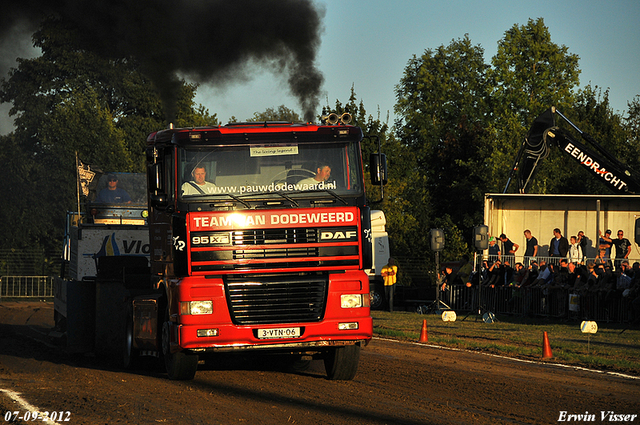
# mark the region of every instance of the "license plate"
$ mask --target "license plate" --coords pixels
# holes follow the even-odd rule
[[[300,327],[293,327],[291,328],[282,328],[262,329],[258,329],[258,338],[263,339],[277,339],[296,338],[300,337]]]

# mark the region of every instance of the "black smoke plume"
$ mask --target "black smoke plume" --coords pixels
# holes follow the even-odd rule
[[[133,57],[141,63],[144,72],[153,82],[163,101],[168,122],[174,119],[177,93],[182,75],[199,83],[221,86],[232,81],[246,79],[253,67],[269,67],[273,72],[285,74],[290,90],[298,100],[303,110],[305,120],[312,121],[318,106],[323,78],[315,63],[320,41],[324,11],[308,0],[9,0],[9,4],[3,6],[0,15],[0,46],[8,45],[6,38],[14,34],[18,28],[33,32],[44,17],[53,16],[71,22],[81,30],[83,46],[101,56],[112,58]],[[5,51],[0,51],[0,56],[6,61]]]

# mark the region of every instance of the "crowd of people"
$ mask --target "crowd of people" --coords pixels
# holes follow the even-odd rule
[[[568,241],[559,228],[555,228],[553,232],[554,236],[550,241],[547,253],[540,252],[540,247],[537,240],[528,229],[524,231],[526,242],[526,248],[524,254],[524,262],[528,267],[529,261],[534,260],[539,256],[545,256],[555,259],[566,258],[569,262],[577,264],[585,264],[587,259],[587,246],[588,240],[583,231],[579,231],[576,236],[571,236]],[[596,250],[595,262],[614,263],[614,268],[620,268],[621,261],[630,257],[632,244],[624,235],[624,230],[618,230],[616,239],[611,239],[612,230],[606,230],[604,234],[600,233]],[[513,264],[515,255],[519,248],[518,244],[512,242],[505,234],[501,234],[498,238],[490,237],[488,250],[489,258],[493,260],[507,259]]]
[[[601,234],[596,249],[597,253],[596,257],[586,257],[587,239],[582,231],[568,239],[561,234],[560,229],[556,228],[549,244],[548,252],[542,252],[536,238],[532,235],[530,230],[525,230],[526,245],[524,255],[517,257],[522,261],[515,261],[519,245],[510,241],[504,233],[497,238],[490,238],[488,256],[473,274],[462,276],[454,275],[449,267],[440,273],[438,285],[439,289],[446,292],[448,283],[462,283],[469,287],[479,286],[494,288],[509,287],[513,296],[512,303],[523,302],[520,298],[527,288],[539,288],[538,293],[553,303],[566,298],[568,294],[580,297],[585,303],[587,299],[597,300],[599,306],[604,306],[615,320],[640,322],[640,262],[629,263],[631,244],[621,229],[617,233],[617,238],[612,239],[610,229]],[[626,305],[625,311],[631,311],[632,317],[621,317],[618,311],[620,305]],[[462,267],[466,266],[468,262],[465,257]]]
[[[557,262],[542,260],[539,263],[533,259],[527,267],[522,262],[516,262],[513,267],[508,261],[484,261],[477,274],[476,280],[469,283],[495,288],[494,287],[508,286],[514,290],[514,295],[520,295],[517,291],[528,288],[540,288],[543,295],[553,298],[561,293],[578,295],[583,300],[593,297],[603,306],[609,310],[612,318],[623,321],[628,318],[618,317],[617,307],[626,302],[628,308],[632,311],[632,320],[636,323],[640,322],[640,262],[634,262],[631,267],[628,260],[621,260],[619,268],[614,270],[610,262],[598,261],[588,261],[585,265],[578,262],[570,262],[567,258],[562,258]]]

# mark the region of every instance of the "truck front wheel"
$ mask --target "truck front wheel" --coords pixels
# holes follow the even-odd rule
[[[384,301],[384,292],[381,291],[379,287],[375,286],[377,287],[372,286],[370,290],[370,308],[373,310],[377,310],[382,308]]]
[[[134,369],[139,366],[140,356],[139,358],[140,353],[134,346],[134,334],[133,311],[133,307],[130,305],[127,309],[124,344],[123,349],[123,365],[125,369]]]
[[[329,380],[352,380],[356,374],[358,366],[360,354],[360,345],[358,344],[333,348],[326,353],[324,357],[324,366]]]
[[[162,328],[162,352],[164,359],[165,366],[168,376],[172,380],[189,380],[194,378],[197,369],[198,361],[198,356],[193,354],[188,354],[182,351],[174,353],[171,353],[170,346],[170,329],[169,312],[167,307]]]

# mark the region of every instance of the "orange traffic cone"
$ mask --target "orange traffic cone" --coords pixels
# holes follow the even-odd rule
[[[550,345],[547,333],[545,330],[543,333],[543,345],[542,358],[545,359],[552,358],[553,356]]]
[[[428,342],[427,324],[427,320],[425,319],[424,318],[419,341],[420,342]]]

